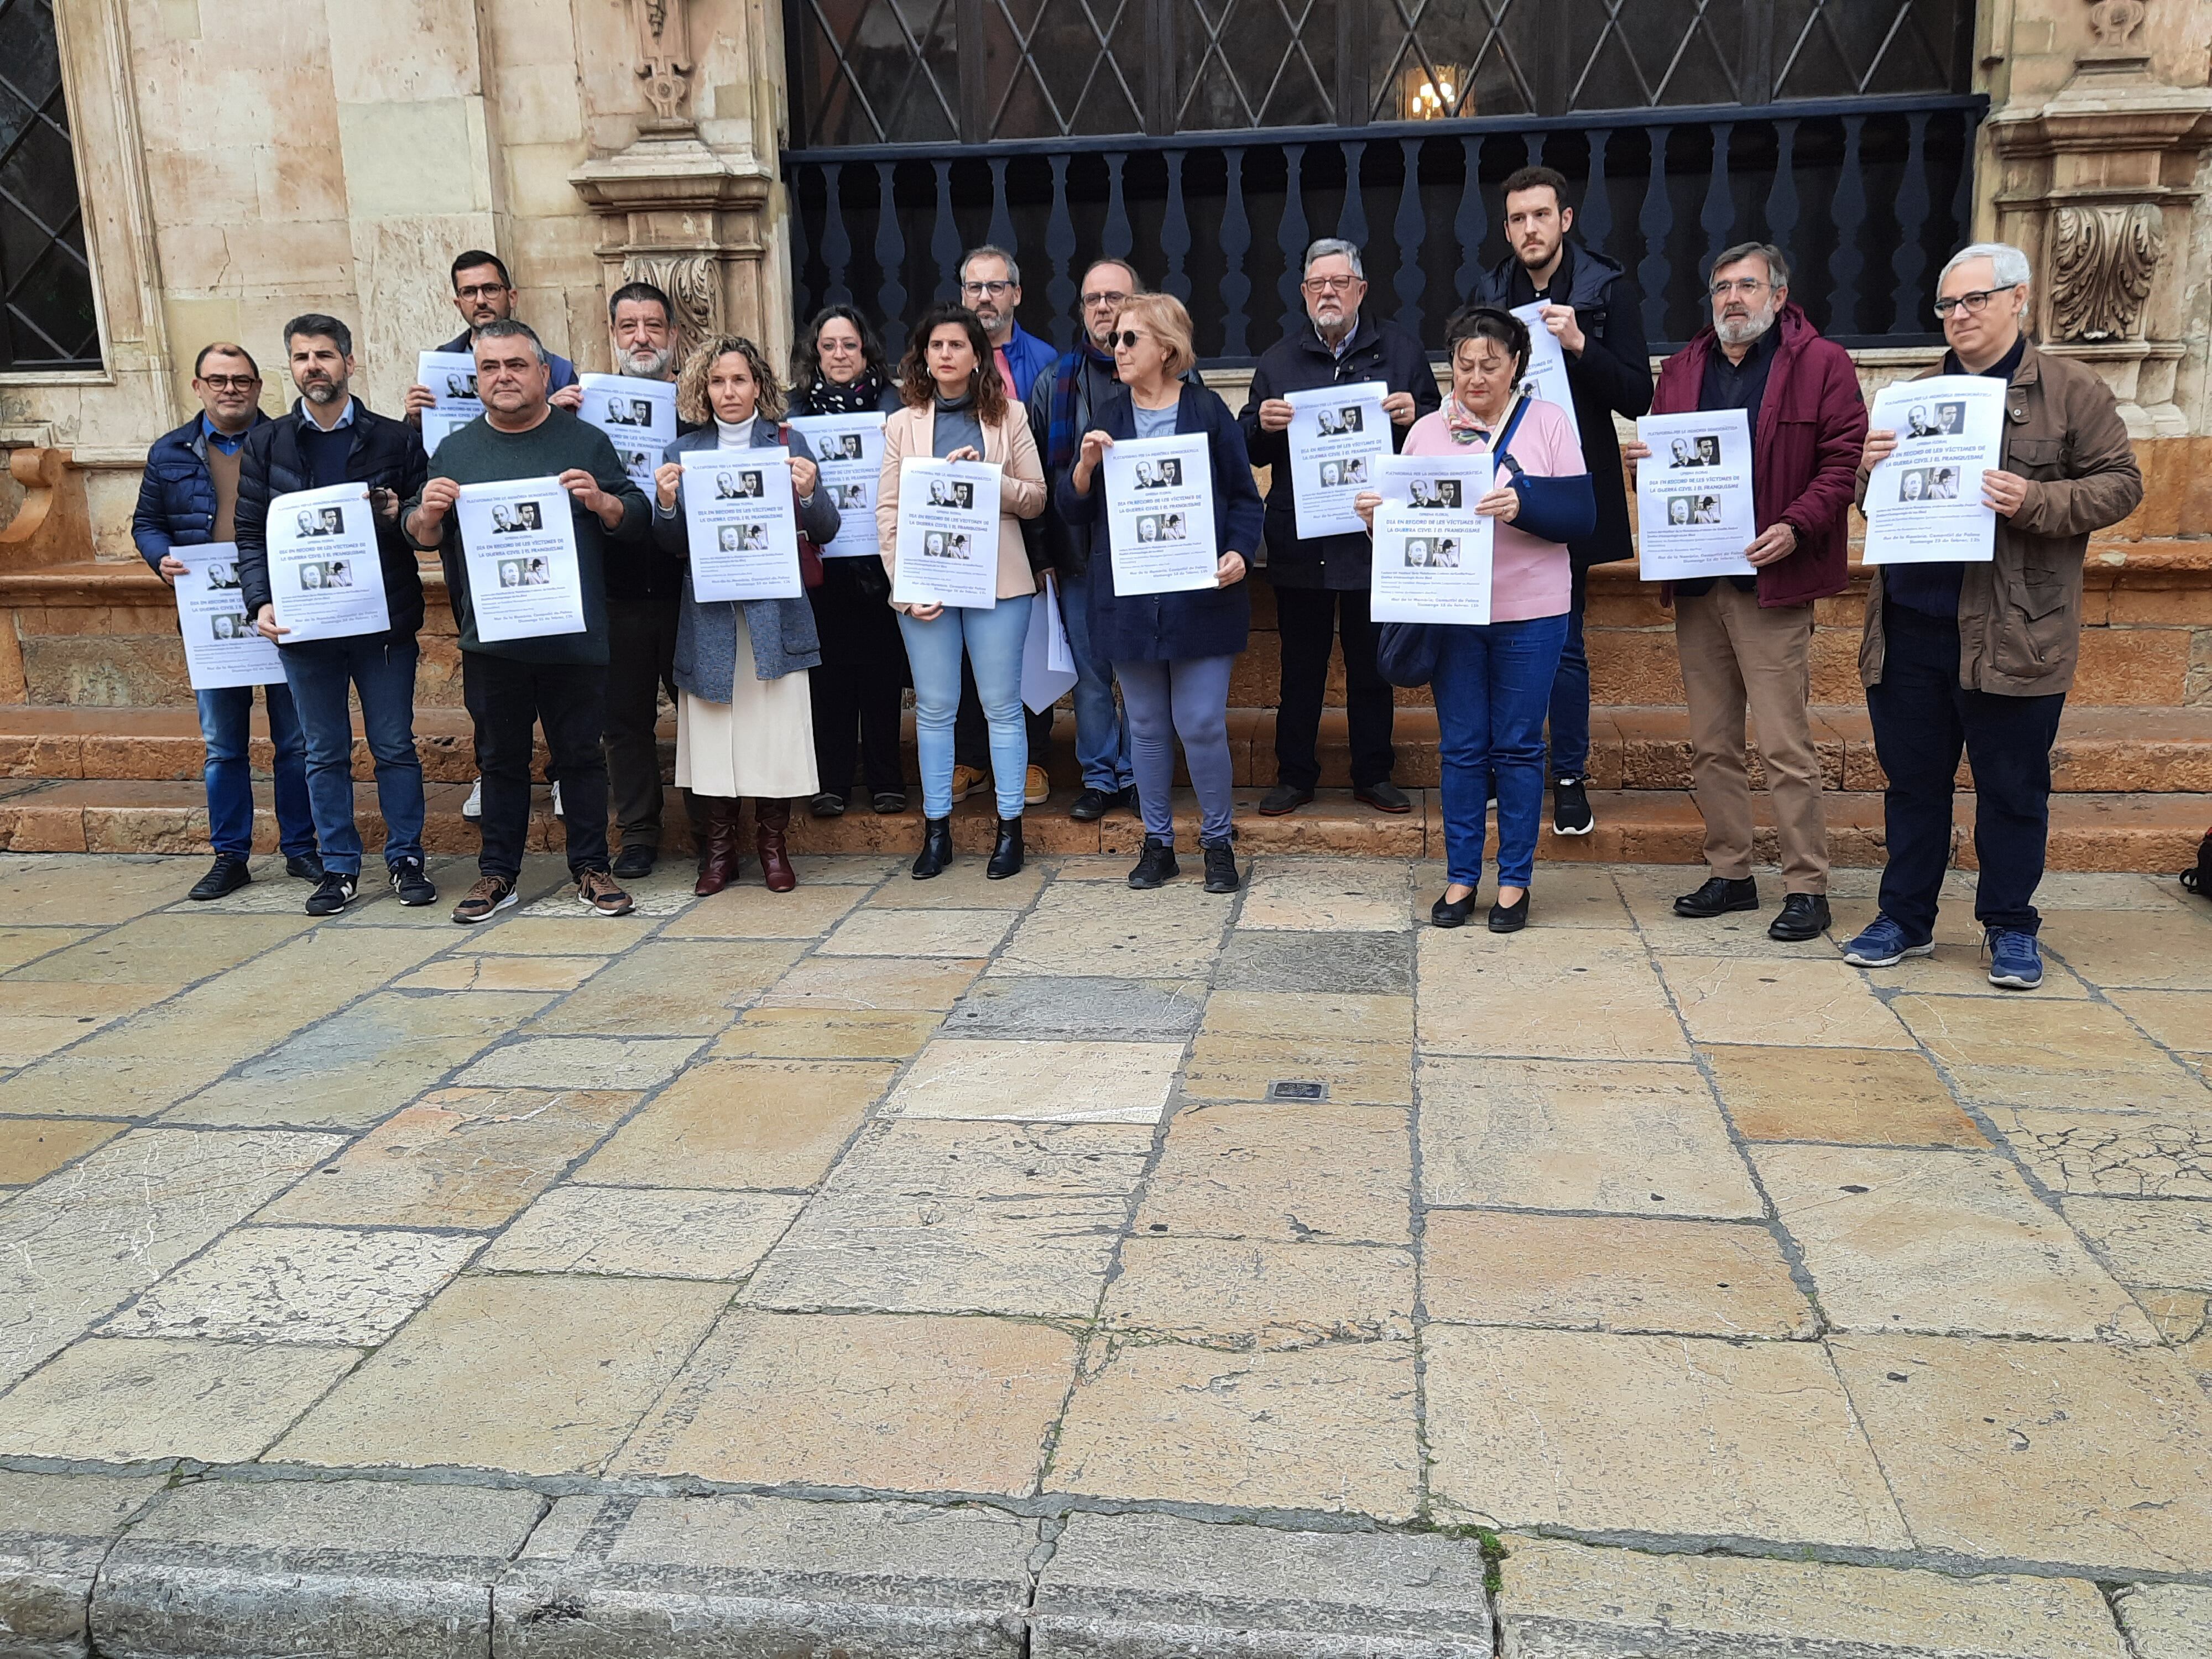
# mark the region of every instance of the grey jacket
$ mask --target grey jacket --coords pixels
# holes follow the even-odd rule
[[[736,666],[736,601],[698,602],[687,579],[683,587],[672,668],[677,685],[704,701],[722,703],[732,702]],[[757,678],[766,680],[817,666],[822,659],[813,608],[803,595],[799,598],[748,601],[744,604]],[[799,532],[820,547],[836,538],[841,519],[827,492],[818,489],[811,502],[799,507]],[[688,542],[680,489],[674,512],[664,513],[653,500],[653,532],[659,546],[676,557],[688,561]],[[675,462],[683,453],[716,448],[720,443],[719,428],[711,423],[702,429],[681,435],[666,447],[663,459]],[[756,447],[776,447],[782,442],[776,422],[757,421],[753,436]],[[793,431],[787,445],[793,458],[813,459],[803,436]]]

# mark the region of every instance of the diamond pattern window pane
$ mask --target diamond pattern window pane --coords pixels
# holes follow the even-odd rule
[[[100,357],[92,287],[51,0],[0,0],[0,371],[100,368]]]
[[[987,80],[993,134],[1006,137],[1054,134],[1113,134],[1138,131],[1142,126],[1139,95],[1143,61],[1143,0],[988,0],[985,14]]]
[[[1363,0],[1188,0],[1177,13],[1177,125],[1182,131],[1205,131],[1328,124],[1334,122],[1339,5],[1361,3]]]
[[[1386,0],[1376,28],[1371,119],[1384,121],[1534,112],[1538,106],[1535,76],[1541,48],[1539,8],[1518,0]]]
[[[1959,35],[1972,22],[1971,0],[1773,0],[1775,83],[1777,99],[1897,94],[1963,89]]]
[[[954,0],[793,0],[788,27],[795,45],[794,100],[806,114],[808,143],[831,145],[949,141],[957,138],[958,82]]]

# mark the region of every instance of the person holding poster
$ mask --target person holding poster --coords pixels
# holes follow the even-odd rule
[[[325,872],[304,906],[311,916],[340,912],[357,893],[363,848],[354,812],[352,694],[358,696],[366,739],[374,763],[388,881],[404,905],[428,905],[437,895],[425,872],[422,840],[425,808],[422,769],[413,737],[413,699],[424,599],[416,559],[398,525],[402,501],[422,487],[427,465],[418,434],[403,422],[378,415],[351,394],[352,337],[348,325],[335,317],[312,313],[291,319],[284,328],[289,371],[301,396],[291,414],[253,429],[241,452],[235,524],[241,607],[264,637],[276,642],[306,746],[307,784]],[[310,528],[373,545],[383,594],[385,627],[379,631],[287,641],[272,585],[270,506],[279,496],[347,488],[366,495],[366,505],[315,511]],[[295,512],[288,514],[284,539],[301,527]]]
[[[966,607],[894,601],[913,673],[926,821],[923,847],[911,870],[917,880],[939,875],[951,860],[953,731],[960,694],[963,654],[971,665],[988,725],[998,822],[987,876],[1004,879],[1022,869],[1027,742],[1020,684],[1030,600],[1037,586],[1027,555],[1021,522],[1041,515],[1048,491],[1024,406],[1008,398],[988,337],[975,313],[958,305],[941,304],[926,313],[913,331],[899,374],[903,407],[887,418],[877,514],[882,559],[897,592],[902,470],[916,457],[1000,468],[997,533],[959,551],[961,560],[980,562],[994,575],[994,605]]]
[[[810,590],[824,672],[809,675],[818,782],[811,809],[817,817],[842,817],[850,799],[857,765],[876,813],[903,813],[908,805],[901,746],[902,693],[909,678],[907,658],[875,538],[874,496],[879,465],[847,500],[832,500],[841,514],[840,541],[866,547],[866,557],[824,556],[822,584]],[[901,404],[876,337],[854,307],[835,303],[817,313],[802,334],[793,355],[790,411],[792,420],[887,415]]]
[[[1231,836],[1233,776],[1225,715],[1233,664],[1248,643],[1250,604],[1245,577],[1262,533],[1264,513],[1238,426],[1218,393],[1182,380],[1195,359],[1189,313],[1173,296],[1145,294],[1125,301],[1112,337],[1121,390],[1108,398],[1083,435],[1075,463],[1055,481],[1060,515],[1072,527],[1121,516],[1158,521],[1180,516],[1152,503],[1194,501],[1209,521],[1195,527],[1217,550],[1207,586],[1124,586],[1122,550],[1103,557],[1094,544],[1085,575],[1091,635],[1121,684],[1145,842],[1128,885],[1152,890],[1178,875],[1172,807],[1175,738],[1179,735],[1201,815],[1200,836],[1206,892],[1233,893],[1241,884]],[[1200,440],[1187,455],[1133,464],[1123,487],[1110,457],[1115,444],[1187,434]]]
[[[460,334],[423,354],[451,361],[451,372],[473,373],[472,343],[475,331],[489,323],[511,319],[517,290],[504,263],[496,254],[483,249],[469,249],[454,257],[450,268],[452,303],[465,325]],[[442,377],[449,364],[441,362],[436,385],[419,381],[407,390],[403,404],[408,422],[424,427],[423,413],[457,399],[471,404],[470,419],[477,414],[482,399],[464,386],[448,386]],[[547,352],[553,404],[573,412],[581,407],[582,395],[574,363],[556,353]]]
[[[416,548],[440,551],[459,636],[465,701],[472,718],[483,793],[481,875],[453,912],[456,923],[478,924],[513,904],[529,825],[533,726],[542,726],[566,798],[564,823],[568,860],[580,904],[595,915],[626,915],[635,906],[609,871],[606,763],[603,748],[608,658],[605,568],[610,557],[641,557],[651,511],[602,433],[550,402],[548,356],[532,331],[518,321],[494,321],[477,330],[473,349],[486,415],[441,445],[438,471],[404,508],[402,527]],[[489,641],[480,635],[474,580],[485,568],[495,581],[498,561],[464,545],[459,510],[464,486],[549,479],[566,495],[583,629]],[[511,514],[519,558],[539,556],[535,543],[548,527]]]
[[[721,890],[738,874],[739,815],[743,797],[754,800],[757,851],[764,884],[773,892],[789,892],[797,884],[786,842],[792,798],[815,794],[819,783],[806,672],[822,662],[813,609],[804,597],[701,601],[695,579],[684,585],[674,661],[678,720],[676,779],[702,805],[707,833],[695,891],[703,896]],[[702,423],[670,445],[655,478],[653,534],[661,550],[678,560],[690,560],[683,456],[707,452],[788,449],[790,484],[799,529],[817,547],[834,540],[841,526],[804,436],[780,425],[785,398],[764,353],[742,336],[719,336],[704,340],[686,361],[678,382],[679,407]],[[743,543],[749,523],[717,526]],[[763,468],[763,487],[780,484],[781,470]]]
[[[1353,797],[1379,811],[1410,812],[1412,801],[1392,781],[1395,693],[1376,666],[1374,626],[1368,609],[1370,544],[1356,525],[1346,533],[1307,538],[1298,534],[1291,465],[1291,392],[1380,382],[1394,451],[1413,423],[1441,403],[1435,374],[1419,339],[1395,325],[1361,314],[1367,289],[1357,246],[1333,238],[1314,242],[1304,254],[1301,286],[1308,325],[1293,329],[1260,357],[1240,420],[1252,464],[1271,469],[1266,506],[1267,574],[1276,598],[1281,651],[1281,690],[1276,732],[1277,781],[1258,804],[1263,816],[1282,816],[1312,800],[1320,776],[1317,741],[1333,643],[1341,636],[1346,672]]]
[[[1809,726],[1810,655],[1815,602],[1846,588],[1847,507],[1867,416],[1855,366],[1844,349],[1824,338],[1789,296],[1789,264],[1779,248],[1747,242],[1718,254],[1710,273],[1711,323],[1662,367],[1653,402],[1655,416],[1724,415],[1748,425],[1753,520],[1741,553],[1754,574],[1674,580],[1677,645],[1691,721],[1692,793],[1705,823],[1706,881],[1674,901],[1675,915],[1698,921],[1759,908],[1752,868],[1753,817],[1746,750],[1746,708],[1755,723],[1779,835],[1784,900],[1768,934],[1784,943],[1818,939],[1831,923],[1821,772]],[[1726,450],[1718,429],[1683,435],[1696,468],[1683,483],[1668,465],[1664,495],[1688,497],[1692,526],[1714,482],[1738,476],[1720,463]],[[1640,440],[1626,451],[1633,463],[1662,465]]]
[[[1460,309],[1446,325],[1453,389],[1440,410],[1417,422],[1404,447],[1407,456],[1494,456],[1496,482],[1474,502],[1474,512],[1492,521],[1491,619],[1486,624],[1437,623],[1437,666],[1432,686],[1440,732],[1441,787],[1448,864],[1446,889],[1431,907],[1431,923],[1444,929],[1464,926],[1476,905],[1490,799],[1498,805],[1498,889],[1486,923],[1492,933],[1515,933],[1527,925],[1535,848],[1540,834],[1544,779],[1543,727],[1566,629],[1573,580],[1569,542],[1589,533],[1595,517],[1595,496],[1574,422],[1566,410],[1520,395],[1532,343],[1527,325],[1504,309],[1480,305]],[[1442,534],[1427,538],[1425,560],[1449,570],[1454,553]],[[1371,525],[1382,496],[1370,490],[1358,497],[1361,514]]]
[[[1938,901],[1949,854],[1955,775],[1962,749],[1971,763],[1976,794],[1977,918],[1983,927],[1991,984],[2021,990],[2040,984],[2039,915],[2033,901],[2046,859],[2051,748],[2078,661],[2084,557],[2090,535],[2126,517],[2142,499],[2143,482],[2114,396],[2094,367],[2038,350],[2022,331],[2032,313],[2031,265],[2019,247],[1985,242],[1962,248],[1941,271],[1935,307],[1950,350],[1925,376],[1984,376],[2004,389],[2001,460],[1964,479],[1961,497],[1978,500],[1995,515],[1992,556],[1987,562],[1888,564],[1874,569],[1859,660],[1878,757],[1887,775],[1885,811],[1887,851],[1877,920],[1844,947],[1846,961],[1876,968],[1932,951]],[[1899,432],[1889,427],[1868,432],[1856,482],[1863,511],[1872,472],[1900,454]],[[1948,444],[1941,406],[1954,398],[1937,398],[1928,445]],[[1969,406],[1952,416],[1953,430],[1972,432]]]

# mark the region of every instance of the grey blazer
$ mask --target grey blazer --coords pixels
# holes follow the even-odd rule
[[[704,701],[727,704],[734,699],[737,601],[698,602],[687,579],[682,592],[672,672],[677,685]],[[817,666],[822,659],[813,607],[804,595],[793,599],[746,601],[744,605],[757,678],[766,680]],[[799,507],[799,532],[819,547],[836,538],[841,519],[827,492],[818,489],[811,503]],[[680,488],[675,511],[664,514],[653,495],[653,533],[659,546],[677,559],[688,561],[688,543]],[[712,424],[680,436],[666,447],[663,460],[676,461],[684,452],[714,449],[720,444],[719,428]],[[777,447],[781,442],[777,423],[763,420],[754,424],[755,447]],[[794,458],[813,459],[803,436],[793,431],[788,447]]]

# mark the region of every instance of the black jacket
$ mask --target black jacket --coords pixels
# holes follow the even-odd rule
[[[1263,432],[1257,414],[1261,403],[1295,392],[1340,384],[1382,381],[1390,392],[1407,392],[1413,395],[1417,418],[1439,408],[1442,399],[1435,371],[1418,339],[1391,323],[1377,324],[1363,313],[1342,356],[1333,356],[1308,320],[1301,319],[1295,329],[1262,355],[1255,370],[1246,406],[1239,418],[1252,465],[1273,468],[1264,522],[1270,580],[1279,586],[1365,590],[1370,585],[1372,538],[1363,533],[1300,540],[1297,534],[1292,489],[1285,471],[1289,455],[1288,432]],[[1401,448],[1410,426],[1392,423],[1393,448]]]
[[[1559,267],[1542,297],[1517,256],[1510,254],[1481,276],[1469,302],[1512,308],[1543,300],[1571,306],[1588,342],[1583,354],[1565,359],[1580,441],[1593,482],[1597,510],[1595,531],[1568,544],[1576,568],[1629,558],[1634,554],[1624,475],[1613,415],[1633,420],[1650,412],[1653,382],[1638,295],[1620,265],[1569,240]]]
[[[669,554],[656,540],[634,550],[633,557],[607,562],[605,571],[606,596],[611,603],[635,602],[658,602],[672,606],[680,601],[685,589],[684,561]],[[701,429],[701,425],[678,417],[677,427],[678,439]],[[654,486],[649,481],[640,488],[649,501],[655,498]]]
[[[241,594],[249,617],[271,600],[265,529],[269,505],[276,497],[315,487],[297,439],[301,405],[296,402],[291,413],[252,429],[242,451],[235,524]],[[419,495],[427,479],[428,461],[416,428],[369,410],[356,395],[345,479],[392,491],[402,504]],[[392,635],[413,635],[424,620],[424,599],[416,555],[396,520],[376,514],[374,519]]]

